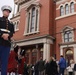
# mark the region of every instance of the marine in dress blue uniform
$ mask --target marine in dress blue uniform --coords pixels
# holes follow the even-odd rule
[[[1,75],[7,75],[7,71],[8,59],[11,45],[11,39],[13,35],[14,31],[14,27],[13,23],[11,23],[8,19],[10,12],[11,14],[12,8],[10,6],[6,5],[4,5],[1,9],[3,13],[3,17],[0,17],[0,55],[1,69]]]

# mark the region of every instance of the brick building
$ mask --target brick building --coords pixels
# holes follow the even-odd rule
[[[11,19],[11,20],[15,25],[15,33],[14,38],[17,45],[21,46],[21,48],[25,50],[25,52],[26,62],[30,64],[31,62],[32,64],[35,63],[41,57],[43,57],[44,61],[46,58],[47,62],[49,60],[51,55],[55,56],[58,60],[60,57],[60,55],[64,55],[65,59],[66,57],[67,61],[70,61],[72,59],[76,60],[75,57],[76,57],[75,52],[76,54],[76,44],[75,40],[76,40],[75,34],[76,32],[75,28],[76,28],[75,24],[76,24],[75,20],[76,10],[76,0],[14,0],[15,4],[16,6],[17,4],[17,13],[15,13]]]
[[[66,59],[68,62],[72,59],[76,61],[75,57],[76,59],[76,0],[60,0],[62,1],[58,1],[56,4],[56,19],[55,17],[56,25],[56,51],[57,57],[58,59],[60,55],[64,55]]]

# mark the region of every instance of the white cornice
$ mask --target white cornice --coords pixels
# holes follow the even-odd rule
[[[18,4],[23,3],[21,2],[25,2],[25,0],[18,0]]]
[[[70,3],[73,2],[74,2],[75,5],[76,3],[76,1],[74,0],[70,0],[69,2],[66,0],[65,1],[63,0],[65,2],[64,5],[62,1],[59,6],[57,6],[59,7],[55,9],[58,10],[59,10],[62,5],[64,8],[67,3],[70,7]],[[56,3],[56,5],[57,5],[57,4]]]
[[[60,4],[69,0],[60,0],[56,2],[56,5]]]
[[[20,6],[20,10],[24,8],[28,8],[29,6],[34,5],[39,5],[40,6],[39,0],[32,0],[28,2],[21,5]],[[25,10],[26,10],[27,9],[25,9]]]
[[[14,0],[14,3],[17,4],[19,0]]]
[[[20,19],[20,16],[14,18],[12,18],[11,21],[13,22]]]
[[[39,38],[26,41],[28,40],[26,40],[18,42],[15,43],[20,46],[24,46],[36,44],[45,43],[53,44],[53,39],[48,38],[44,37],[43,38]]]
[[[39,3],[33,3],[29,5],[26,7],[26,10],[33,6],[41,6],[41,4]]]

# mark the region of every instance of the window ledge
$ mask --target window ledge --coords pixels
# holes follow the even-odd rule
[[[30,35],[34,34],[39,33],[39,31],[35,31],[35,32],[28,33],[24,33],[24,36],[27,35],[25,36]]]
[[[20,12],[16,12],[18,13],[14,14],[13,18],[14,17],[20,16]]]
[[[71,42],[67,42],[59,43],[59,45],[67,45],[76,43],[76,41],[69,41]]]
[[[16,29],[15,32],[20,30],[18,29]]]
[[[74,15],[76,15],[76,12],[72,13],[68,13],[70,14],[65,15],[55,18],[55,20],[61,19],[67,17]]]

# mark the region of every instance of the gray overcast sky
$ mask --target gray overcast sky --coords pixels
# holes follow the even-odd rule
[[[0,18],[2,15],[1,7],[4,5],[8,5],[12,7],[12,11],[13,9],[14,11],[14,0],[0,0]],[[9,18],[12,17],[12,16],[13,10],[12,12],[12,13],[11,13]]]

